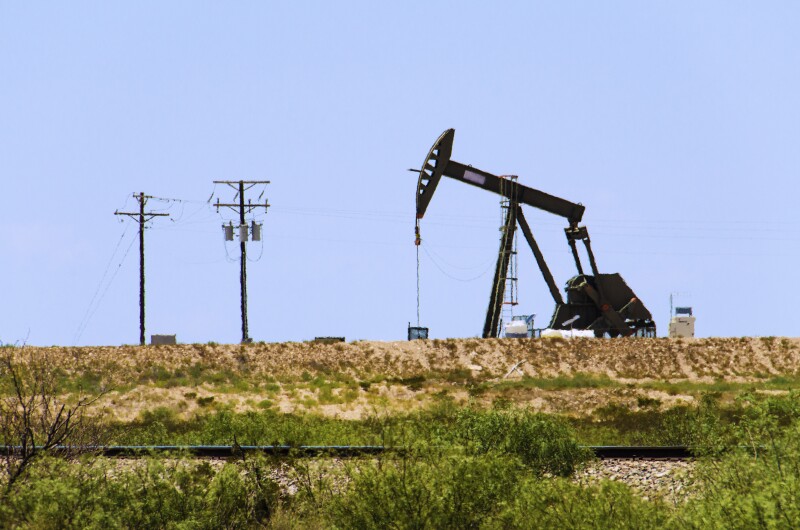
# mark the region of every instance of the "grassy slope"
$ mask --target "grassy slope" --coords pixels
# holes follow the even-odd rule
[[[612,404],[636,411],[695,402],[703,392],[719,392],[725,401],[748,389],[782,392],[796,386],[800,364],[800,340],[780,338],[729,338],[688,340],[656,339],[575,340],[459,339],[385,343],[360,341],[334,344],[296,343],[237,345],[200,344],[156,347],[25,348],[25,355],[47,356],[60,373],[64,394],[72,396],[105,388],[111,390],[104,400],[110,417],[127,422],[156,407],[166,407],[185,419],[197,412],[221,407],[236,411],[310,412],[324,416],[351,419],[418,410],[446,396],[458,403],[473,401],[486,404],[501,400],[542,411],[582,416]],[[506,378],[510,369],[522,361],[517,370]]]

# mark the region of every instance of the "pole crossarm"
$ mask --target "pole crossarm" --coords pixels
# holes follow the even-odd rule
[[[238,185],[241,181],[242,184],[270,184],[272,181],[250,181],[246,180],[240,181],[231,181],[221,180],[219,181],[213,181],[213,183],[218,184]]]
[[[144,238],[145,224],[149,221],[157,217],[169,217],[169,213],[149,212],[144,211],[147,199],[155,197],[139,193],[134,193],[133,196],[139,203],[139,212],[125,212],[115,211],[114,214],[127,216],[139,223],[140,270],[139,300],[140,312],[139,317],[140,323],[140,345],[145,346],[145,265]]]
[[[251,180],[253,181],[240,180],[234,181],[222,180],[213,181],[214,184],[225,184],[236,190],[235,201],[238,196],[238,203],[221,203],[218,197],[216,205],[217,211],[222,207],[229,208],[238,214],[240,226],[247,230],[245,215],[258,208],[262,208],[266,211],[270,205],[266,199],[263,204],[260,203],[254,204],[250,202],[245,203],[245,192],[255,186],[270,184],[270,181]],[[241,254],[240,263],[241,314],[242,324],[242,343],[248,343],[252,341],[249,335],[249,331],[247,309],[247,277],[246,264],[247,260],[246,247],[246,239],[240,240],[240,250]]]
[[[269,181],[252,180],[248,181],[236,181],[220,180],[218,181],[213,181],[214,184],[225,184],[229,186],[238,192],[243,188],[244,191],[246,191],[257,185],[264,185],[272,183]]]
[[[245,213],[249,213],[258,208],[264,208],[266,211],[270,205],[266,200],[263,204],[247,204],[243,205],[237,204],[227,204],[218,202],[214,205],[218,210],[222,207],[226,207],[238,213],[239,213],[240,208],[245,208]]]
[[[268,207],[270,206],[266,201],[262,204],[247,204],[243,206],[249,209],[254,209],[260,207]],[[219,207],[240,208],[239,204],[216,203],[214,206]]]
[[[144,222],[151,220],[156,217],[163,216],[169,216],[169,214],[167,213],[146,212],[143,214],[136,212],[121,212],[115,211],[114,214],[117,215],[123,215],[128,216],[136,220],[142,215],[147,218]]]

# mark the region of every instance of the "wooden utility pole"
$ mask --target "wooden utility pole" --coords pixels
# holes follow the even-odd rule
[[[166,213],[145,212],[145,205],[148,199],[154,197],[145,195],[143,192],[138,194],[134,193],[133,197],[137,199],[139,203],[139,212],[123,212],[115,211],[115,215],[125,215],[139,222],[140,277],[139,295],[140,315],[140,345],[145,345],[145,269],[144,238],[145,223],[159,216],[170,216]]]
[[[264,208],[265,213],[269,205],[266,199],[263,204],[253,204],[249,201],[245,204],[245,191],[257,185],[265,185],[270,183],[270,181],[241,181],[212,181],[216,184],[225,184],[231,187],[237,191],[238,203],[224,204],[219,202],[219,197],[215,205],[218,212],[220,207],[227,207],[237,212],[239,216],[240,254],[241,252],[240,268],[241,311],[242,327],[242,343],[253,342],[249,335],[247,312],[247,298],[246,245],[248,229],[245,218],[245,214],[250,212],[257,208]]]

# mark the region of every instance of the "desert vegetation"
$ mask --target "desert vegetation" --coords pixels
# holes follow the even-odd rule
[[[510,340],[422,341],[393,344],[376,343],[94,348],[0,347],[0,424],[4,460],[0,485],[0,528],[14,528],[780,528],[800,525],[800,402],[794,340],[769,338],[690,341],[524,341]],[[580,479],[585,468],[595,465],[586,445],[636,445],[690,445],[699,456],[681,498],[646,496],[620,481]],[[89,449],[95,445],[383,445],[397,449],[377,456],[357,458],[266,457],[234,452],[226,461],[199,460],[180,453],[125,460],[102,458]]]

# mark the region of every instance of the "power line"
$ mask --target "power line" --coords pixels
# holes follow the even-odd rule
[[[465,271],[479,269],[484,269],[489,266],[494,262],[494,257],[483,261],[477,265],[467,266],[456,265],[443,258],[442,255],[435,251],[433,247],[430,246],[430,244],[426,244],[426,249],[439,261],[448,267],[454,269],[464,270]],[[477,248],[484,248],[482,247],[474,247]]]
[[[494,266],[491,265],[478,275],[468,278],[460,278],[452,275],[446,271],[439,264],[435,259],[428,251],[425,245],[421,245],[425,253],[440,272],[449,278],[458,281],[466,283],[474,281],[479,279],[486,275]]]
[[[130,225],[126,224],[125,228],[116,244],[103,273],[84,314],[78,326],[75,336],[72,343],[76,345],[88,323],[89,315],[102,286],[111,267],[113,261],[127,232]],[[99,299],[97,303],[99,304]]]
[[[99,308],[105,296],[125,261],[126,258],[136,239],[134,236],[131,241],[109,280],[102,292],[97,300],[96,304],[89,314],[77,335],[74,342],[77,343],[91,320]]]

